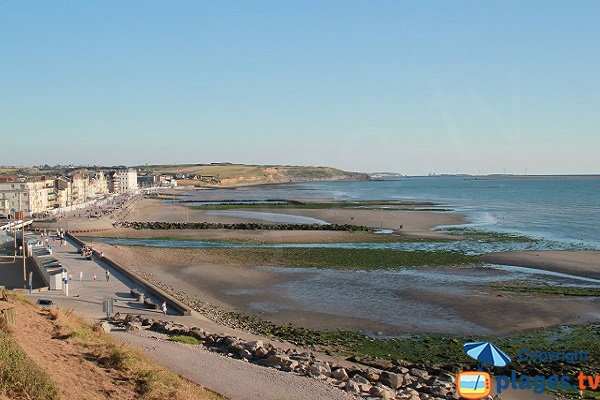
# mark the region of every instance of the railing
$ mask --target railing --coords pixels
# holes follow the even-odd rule
[[[12,221],[4,225],[0,225],[0,230],[8,230],[8,231],[16,229],[20,229],[25,226],[31,225],[33,221],[31,220],[24,221],[22,220],[18,220],[16,221]]]

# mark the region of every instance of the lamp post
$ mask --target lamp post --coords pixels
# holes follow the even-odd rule
[[[17,249],[17,242],[16,238],[17,234],[16,221],[16,210],[17,209],[13,208],[11,210],[13,218],[12,220],[12,224],[10,226],[13,235],[14,249],[13,262],[16,263]]]

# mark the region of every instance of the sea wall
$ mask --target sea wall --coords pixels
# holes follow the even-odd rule
[[[373,228],[363,226],[347,224],[276,224],[254,223],[236,223],[228,224],[224,223],[194,222],[189,222],[185,223],[181,222],[130,222],[124,221],[112,223],[114,227],[118,227],[138,229],[164,230],[167,229],[195,229],[199,230],[208,229],[256,230],[284,230],[339,231],[361,231],[372,232]]]
[[[161,289],[130,270],[114,261],[105,255],[103,255],[102,260],[103,261],[120,272],[155,297],[166,301],[169,308],[174,310],[182,315],[191,315],[191,308],[186,305]],[[81,246],[85,246],[87,244],[69,232],[65,235]],[[100,254],[99,251],[94,250],[95,255],[99,258]]]

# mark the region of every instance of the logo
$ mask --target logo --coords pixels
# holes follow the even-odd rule
[[[490,342],[475,342],[473,343],[465,343],[463,347],[466,354],[478,361],[478,371],[463,371],[458,374],[456,382],[458,395],[461,399],[478,400],[489,396],[491,392],[491,377],[489,373],[483,371],[483,366],[496,367],[507,367],[511,361],[510,357]],[[507,374],[495,376],[495,393],[500,394],[506,390],[528,390],[540,395],[547,390],[555,391],[560,390],[596,390],[600,388],[600,375],[587,375],[581,372],[576,376],[577,383],[575,383],[571,376],[554,374],[550,376],[538,375],[533,376],[521,375],[514,370]],[[589,351],[532,351],[524,348],[518,351],[518,360],[537,363],[571,363],[588,361]]]
[[[457,379],[457,391],[459,396],[465,399],[481,399],[490,395],[491,391],[491,378],[489,373],[477,371],[463,371],[458,374]]]

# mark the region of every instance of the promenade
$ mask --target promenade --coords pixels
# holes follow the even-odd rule
[[[49,243],[52,248],[54,257],[59,260],[65,268],[70,279],[69,284],[69,297],[59,291],[51,291],[34,296],[35,297],[51,298],[58,305],[65,305],[90,317],[101,318],[105,316],[102,310],[102,301],[106,299],[113,299],[114,305],[114,312],[143,314],[155,317],[162,316],[162,312],[158,310],[150,310],[143,308],[143,304],[136,301],[130,294],[131,288],[135,288],[157,304],[161,304],[160,300],[146,292],[138,285],[120,272],[104,262],[98,257],[94,256],[92,260],[87,260],[78,252],[79,246],[73,241],[67,238],[64,246],[60,246],[60,241],[51,236]],[[109,280],[106,279],[106,271],[109,271]]]
[[[210,352],[201,346],[191,346],[159,339],[153,332],[127,332],[118,328],[110,332],[133,347],[137,348],[160,364],[195,382],[234,400],[279,400],[284,398],[291,400],[318,400],[323,399],[348,400],[354,397],[325,383],[310,378],[263,367]],[[58,259],[72,276],[68,297],[61,292],[53,291],[30,295],[34,300],[38,298],[50,298],[59,307],[72,310],[93,324],[105,317],[102,308],[102,299],[114,298],[114,312],[146,315],[154,319],[165,319],[172,320],[191,326],[198,326],[208,331],[228,334],[248,340],[266,339],[245,332],[222,326],[193,311],[192,316],[180,316],[170,312],[165,318],[160,311],[143,309],[130,295],[130,289],[135,288],[148,295],[144,290],[118,271],[95,256],[92,260],[86,260],[77,252],[78,246],[72,241],[68,239],[62,248],[59,241],[51,238],[50,245],[53,250],[53,256]],[[105,272],[108,268],[110,279],[106,281]],[[79,272],[83,272],[83,279],[79,281]],[[282,347],[282,342],[274,344]]]

